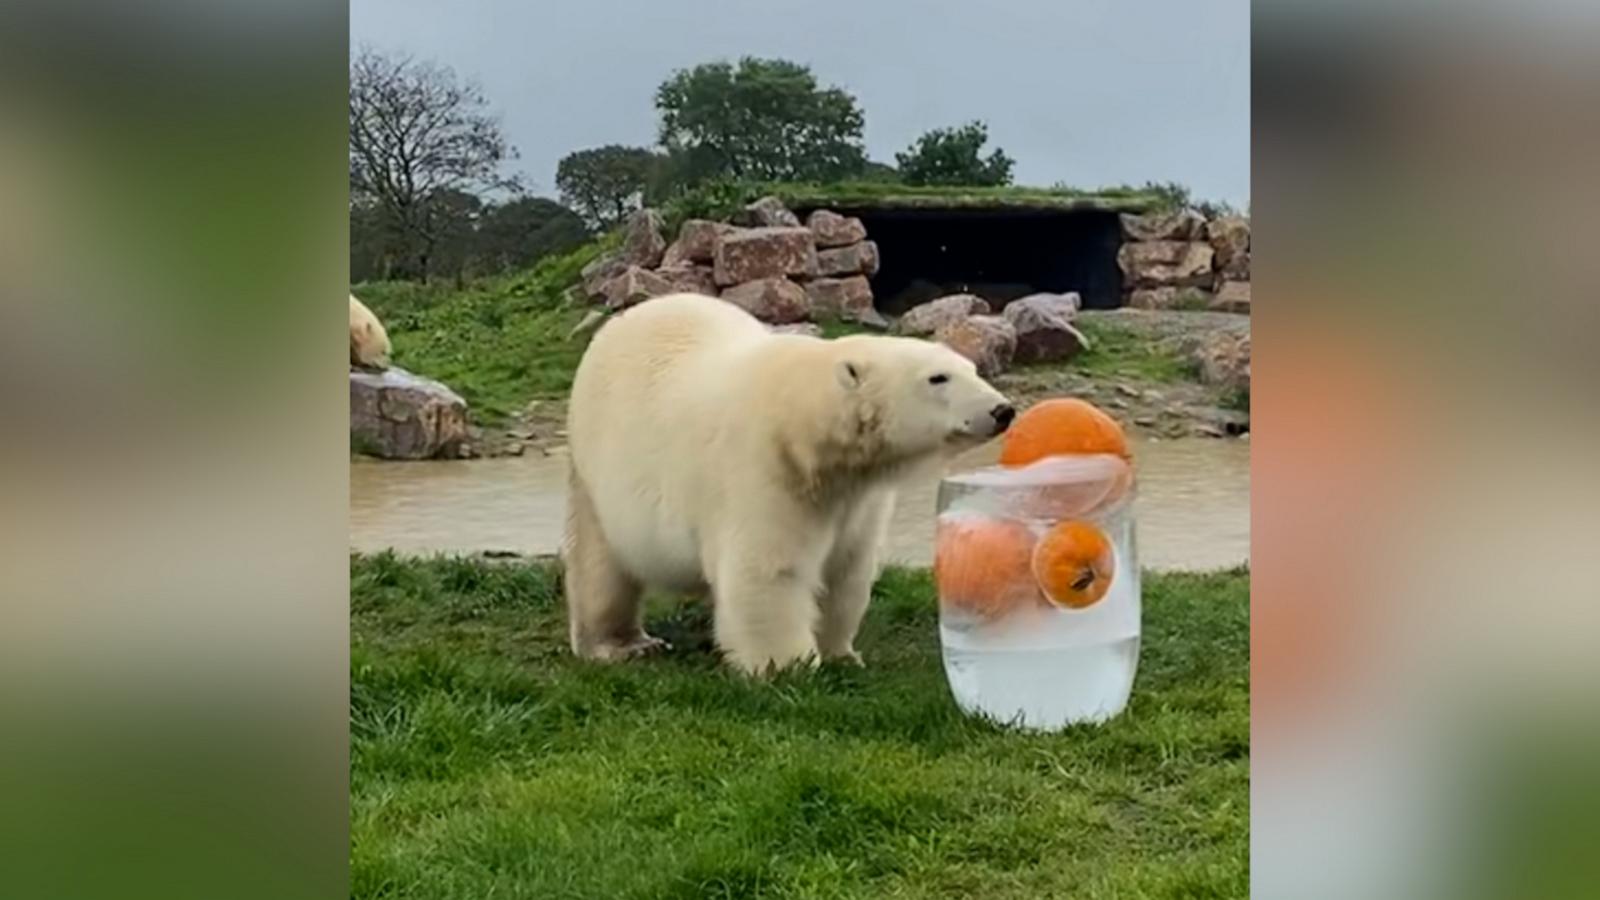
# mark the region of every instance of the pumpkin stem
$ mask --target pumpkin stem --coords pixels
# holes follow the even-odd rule
[[[1071,588],[1076,591],[1083,591],[1089,588],[1094,582],[1096,577],[1092,568],[1085,568],[1071,585]]]

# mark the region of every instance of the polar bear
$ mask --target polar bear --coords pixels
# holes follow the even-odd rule
[[[978,376],[973,363],[944,346],[910,338],[856,335],[833,340],[774,333],[742,309],[721,300],[682,293],[647,301],[613,318],[598,331],[576,370],[569,411],[570,493],[564,554],[571,646],[582,658],[623,659],[662,645],[643,630],[641,592],[646,586],[712,595],[715,641],[728,663],[750,674],[830,657],[857,660],[853,642],[868,602],[897,487],[956,452],[982,443],[1003,432],[1016,413],[1007,399]]]
[[[351,293],[349,297],[350,333],[350,365],[364,368],[383,369],[388,367],[391,345],[385,329],[374,313]]]

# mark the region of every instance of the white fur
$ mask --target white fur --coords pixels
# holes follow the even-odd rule
[[[349,298],[350,336],[350,363],[356,366],[379,369],[388,368],[391,346],[384,327],[372,311],[351,294]]]
[[[592,658],[617,659],[660,645],[643,631],[639,597],[642,586],[711,591],[717,644],[731,664],[750,673],[824,657],[857,658],[852,644],[879,567],[879,552],[899,484],[909,475],[957,450],[978,444],[1000,431],[992,412],[1006,400],[980,378],[971,362],[941,345],[905,338],[862,336],[833,340],[776,334],[730,303],[694,295],[675,295],[645,302],[607,323],[591,343],[576,373],[570,405],[571,497],[565,554],[571,637],[575,653]]]

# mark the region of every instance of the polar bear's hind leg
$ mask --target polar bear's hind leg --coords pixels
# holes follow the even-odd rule
[[[666,647],[665,642],[648,635],[643,628],[642,587],[618,563],[605,537],[587,489],[575,471],[571,476],[567,530],[563,550],[565,569],[564,583],[567,602],[571,645],[574,653],[580,657],[603,661],[626,659]]]

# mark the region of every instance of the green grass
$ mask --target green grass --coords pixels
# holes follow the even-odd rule
[[[1170,346],[1132,329],[1115,324],[1079,318],[1073,324],[1090,339],[1090,349],[1076,356],[1069,365],[1073,368],[1091,376],[1135,379],[1169,384],[1195,380],[1197,376],[1193,364]]]
[[[383,320],[393,345],[393,363],[398,366],[443,382],[466,398],[476,422],[499,425],[533,399],[565,396],[587,339],[566,337],[590,307],[567,300],[567,290],[578,283],[580,270],[601,251],[605,241],[597,241],[569,254],[546,259],[527,271],[476,281],[461,288],[451,283],[380,282],[357,284],[351,290]]]
[[[836,667],[754,683],[724,671],[709,652],[707,613],[697,605],[652,599],[651,628],[677,645],[666,657],[608,667],[575,661],[566,650],[558,571],[541,564],[496,565],[451,558],[411,561],[385,555],[351,559],[351,895],[358,898],[1043,897],[1243,897],[1248,874],[1248,574],[1151,574],[1145,580],[1145,647],[1132,704],[1117,721],[1049,735],[1019,733],[959,715],[949,698],[940,666],[932,588],[925,572],[891,571],[881,580],[859,644],[869,668]]]

